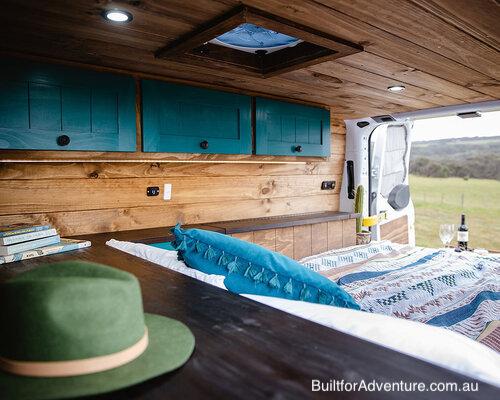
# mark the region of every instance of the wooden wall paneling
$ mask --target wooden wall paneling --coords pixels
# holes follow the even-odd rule
[[[295,259],[299,260],[310,255],[318,254],[334,248],[346,247],[354,245],[356,241],[355,230],[355,219],[317,223],[313,224],[282,228],[270,229],[231,234],[231,236],[250,242],[258,244],[266,248]],[[334,235],[330,234],[330,237],[333,237],[333,241],[329,242],[329,229],[329,224],[333,224],[332,226],[335,230]]]
[[[324,252],[328,250],[328,222],[323,222],[325,223],[313,224],[311,227],[312,242],[311,245],[311,255],[318,254]]]
[[[47,223],[58,229],[59,233],[63,236],[137,229],[150,228],[175,225],[179,220],[184,224],[208,223],[218,221],[285,215],[290,214],[314,212],[329,210],[338,210],[340,196],[336,195],[324,196],[297,197],[278,199],[248,200],[241,200],[192,204],[188,203],[171,206],[167,205],[124,208],[98,209],[91,209],[80,211],[70,211],[23,214],[21,209],[18,213],[0,215],[0,225],[18,223],[43,224]]]
[[[334,155],[342,155],[342,157],[345,153],[346,135],[338,134],[334,133],[333,135],[332,133],[331,148],[331,154]]]
[[[342,247],[347,247],[356,245],[356,221],[357,220],[353,219],[342,220]]]
[[[329,221],[328,224],[328,249],[337,249],[343,247],[343,221]]]
[[[132,178],[75,180],[71,179],[23,180],[21,185],[17,180],[0,180],[0,190],[3,194],[0,213],[17,213],[20,209],[26,212],[43,212],[72,211],[96,208],[104,209],[106,208],[175,205],[189,203],[199,203],[231,201],[246,199],[266,199],[289,198],[299,195],[305,199],[310,196],[331,196],[339,193],[340,189],[339,185],[332,191],[321,191],[321,181],[330,180],[332,176],[300,176],[255,177],[251,180],[246,177],[197,177],[141,179]],[[163,200],[163,188],[166,183],[172,184],[171,200],[167,201]],[[153,197],[146,196],[146,187],[160,187],[160,195]]]
[[[294,227],[287,227],[285,228],[278,228],[274,231],[276,231],[276,250],[274,251],[294,259]]]
[[[273,251],[276,251],[276,229],[269,229],[265,230],[253,231],[253,243],[257,244],[266,248]]]
[[[157,163],[165,162],[170,163],[243,163],[250,164],[265,163],[276,164],[316,162],[329,160],[325,157],[310,157],[282,156],[278,159],[274,156],[210,154],[188,153],[146,153],[140,152],[128,153],[92,152],[74,151],[68,152],[52,151],[6,150],[4,149],[0,151],[0,162],[91,162],[133,162],[138,163],[142,162]]]
[[[233,237],[234,237],[238,239],[252,243],[256,243],[254,241],[254,232],[243,232],[239,233],[234,233],[229,235]]]
[[[294,238],[294,259],[299,260],[312,254],[312,230],[311,225],[305,225],[301,226],[293,226]]]
[[[22,162],[14,163],[0,163],[0,180],[7,180],[11,179],[24,180],[53,179],[105,179],[132,178],[189,177],[197,176],[208,177],[239,176],[293,176],[328,175],[340,179],[339,171],[342,171],[344,161],[343,155],[338,154],[331,156],[330,161],[307,162],[289,164],[209,163],[173,163],[151,162],[122,162],[110,163],[91,162],[31,163]]]
[[[396,243],[407,244],[409,243],[408,230],[408,216],[404,216],[380,225],[380,234],[381,240],[390,240]]]
[[[332,110],[331,112],[331,126],[330,126],[332,135],[333,134],[340,134],[345,136],[346,134],[346,129],[344,121],[341,119],[337,118],[337,117]]]

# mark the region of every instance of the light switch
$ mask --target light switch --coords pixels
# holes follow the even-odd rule
[[[163,199],[166,200],[170,200],[171,198],[171,193],[172,185],[170,184],[164,184],[164,190]]]

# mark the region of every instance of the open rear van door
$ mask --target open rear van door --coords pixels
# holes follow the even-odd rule
[[[341,192],[340,211],[354,211],[354,197],[352,191],[359,185],[363,185],[365,189],[365,197],[363,207],[363,213],[365,229],[369,229],[372,233],[372,240],[390,240],[394,242],[415,245],[414,217],[414,208],[411,200],[408,180],[412,125],[412,121],[383,123],[372,123],[365,125],[355,121],[346,121],[347,132],[346,143],[346,157]]]
[[[387,239],[399,243],[415,244],[414,217],[414,207],[410,197],[409,178],[409,166],[412,122],[378,126],[372,133],[369,140],[369,180],[367,201],[371,216],[380,216],[380,222],[371,227],[372,239],[379,240]]]

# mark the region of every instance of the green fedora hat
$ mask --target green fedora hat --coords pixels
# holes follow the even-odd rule
[[[139,283],[134,276],[126,272],[98,264],[81,261],[68,261],[41,266],[10,279],[0,287],[0,399],[45,399],[68,398],[104,393],[136,384],[178,368],[188,360],[194,349],[194,338],[190,330],[180,322],[163,316],[144,313]]]

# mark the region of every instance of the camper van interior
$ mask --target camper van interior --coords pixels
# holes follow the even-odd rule
[[[420,398],[500,398],[500,249],[471,250],[465,216],[449,248],[415,247],[415,213],[408,179],[412,131],[415,119],[443,116],[474,117],[500,110],[500,7],[495,0],[199,0],[191,2],[175,0],[3,0],[0,15],[0,399],[48,399],[93,396],[117,399],[219,399],[394,398],[410,395]]]

